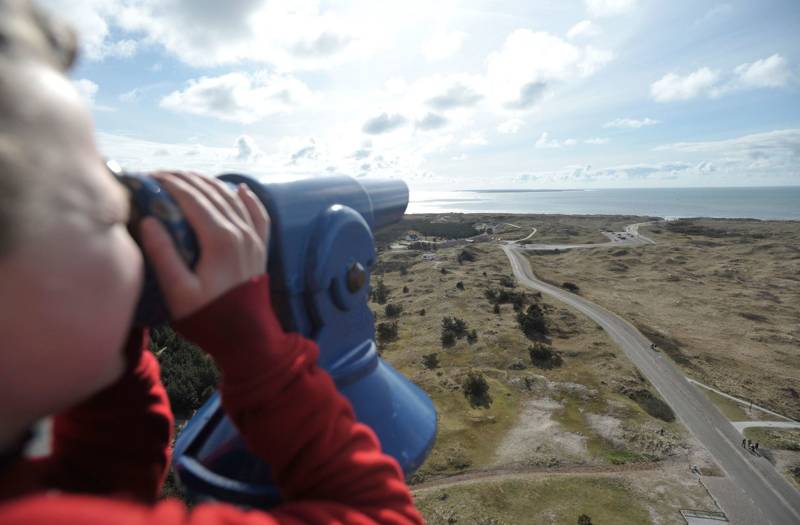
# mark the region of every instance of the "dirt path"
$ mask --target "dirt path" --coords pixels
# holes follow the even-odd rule
[[[589,475],[593,476],[612,475],[629,472],[650,471],[667,468],[685,468],[685,464],[679,465],[675,462],[667,461],[658,461],[656,462],[633,463],[620,465],[568,465],[555,467],[539,466],[506,466],[470,471],[455,475],[430,480],[411,486],[412,492],[416,494],[423,493],[430,490],[450,487],[460,485],[490,481],[503,481],[515,479],[522,479],[538,475],[544,476],[557,475]]]

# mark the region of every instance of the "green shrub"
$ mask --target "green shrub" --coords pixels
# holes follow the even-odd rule
[[[385,306],[385,315],[388,317],[398,317],[402,313],[403,309],[402,305],[394,304],[390,303]]]
[[[489,385],[482,373],[472,370],[467,373],[462,382],[462,389],[465,396],[472,406],[490,407],[492,400],[489,394]]]
[[[438,368],[439,365],[438,354],[434,353],[423,355],[422,360],[423,366],[428,369],[433,369]]]
[[[382,278],[378,277],[376,280],[376,285],[372,293],[373,301],[379,304],[385,304],[388,299],[390,291],[384,284]]]
[[[521,329],[526,336],[531,339],[536,339],[545,336],[548,332],[547,326],[542,309],[538,304],[533,304],[528,306],[526,311],[519,311],[517,315],[517,320]]]
[[[379,323],[376,328],[379,342],[384,343],[394,341],[398,339],[398,321],[388,322]]]
[[[456,288],[462,291],[465,289],[462,281],[458,281],[456,285]]]
[[[150,349],[157,355],[161,368],[161,378],[167,392],[174,415],[182,419],[190,417],[210,396],[216,387],[219,379],[219,374],[211,358],[206,355],[201,349],[185,340],[168,327],[159,327],[151,331],[150,338]]]
[[[443,347],[450,347],[454,345],[456,341],[455,335],[452,331],[443,329],[441,335],[441,343]]]
[[[474,329],[469,332],[468,333],[466,337],[469,344],[474,344],[478,339],[477,331]]]
[[[562,365],[563,361],[560,355],[549,346],[538,342],[528,348],[531,361],[534,366],[541,368],[549,369],[559,367]]]
[[[577,293],[579,292],[579,288],[575,283],[569,282],[564,282],[561,287],[573,293]]]

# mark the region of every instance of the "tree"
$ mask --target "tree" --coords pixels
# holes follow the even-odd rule
[[[438,368],[439,365],[438,354],[434,353],[423,355],[422,360],[423,366],[428,369],[433,369]]]
[[[472,406],[480,406],[488,408],[491,404],[492,400],[489,394],[489,385],[482,373],[471,369],[464,378],[462,382],[462,389],[466,397]]]
[[[219,374],[211,359],[200,349],[182,338],[169,327],[164,326],[152,330],[150,336],[150,350],[156,354],[161,367],[161,376],[168,395],[173,412],[178,418],[188,418],[210,397],[217,385],[219,378]]]
[[[385,306],[385,315],[388,317],[398,317],[402,313],[403,309],[402,305],[390,303]]]
[[[442,318],[442,329],[445,330],[452,331],[456,337],[460,339],[466,335],[467,329],[467,323],[462,319],[456,317],[450,316]]]
[[[455,335],[452,331],[448,330],[442,330],[441,337],[441,343],[444,348],[449,347],[454,345],[456,341]]]
[[[549,346],[538,342],[528,348],[530,358],[533,365],[542,368],[549,369],[561,366],[563,361],[560,355]]]
[[[520,327],[523,332],[528,338],[533,339],[540,338],[548,333],[546,323],[542,309],[538,304],[533,304],[528,306],[526,311],[519,311],[517,315],[517,320]]]
[[[398,321],[388,322],[379,323],[376,328],[377,333],[379,342],[382,343],[390,342],[396,340],[398,337]]]
[[[388,299],[390,290],[385,286],[381,277],[378,277],[376,281],[376,285],[373,291],[373,299],[376,303],[381,304],[385,304]]]
[[[506,287],[513,288],[516,286],[515,282],[513,278],[507,275],[505,275],[501,277],[500,282],[501,285]]]

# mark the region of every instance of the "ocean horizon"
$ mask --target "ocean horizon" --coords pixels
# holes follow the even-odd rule
[[[748,218],[766,220],[800,220],[800,186],[776,187],[677,188],[580,189],[470,189],[454,191],[411,191],[408,214],[434,213],[502,213],[592,215],[633,215],[662,217],[668,219],[692,217],[731,218]]]

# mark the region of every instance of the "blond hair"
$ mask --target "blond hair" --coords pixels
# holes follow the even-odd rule
[[[75,34],[67,25],[39,9],[29,0],[0,0],[0,256],[7,254],[21,235],[19,230],[28,222],[25,214],[28,184],[32,182],[29,176],[35,163],[33,157],[35,148],[25,143],[18,132],[17,98],[19,89],[14,89],[14,66],[23,62],[37,62],[48,65],[63,72],[67,71],[75,61],[77,49]]]

